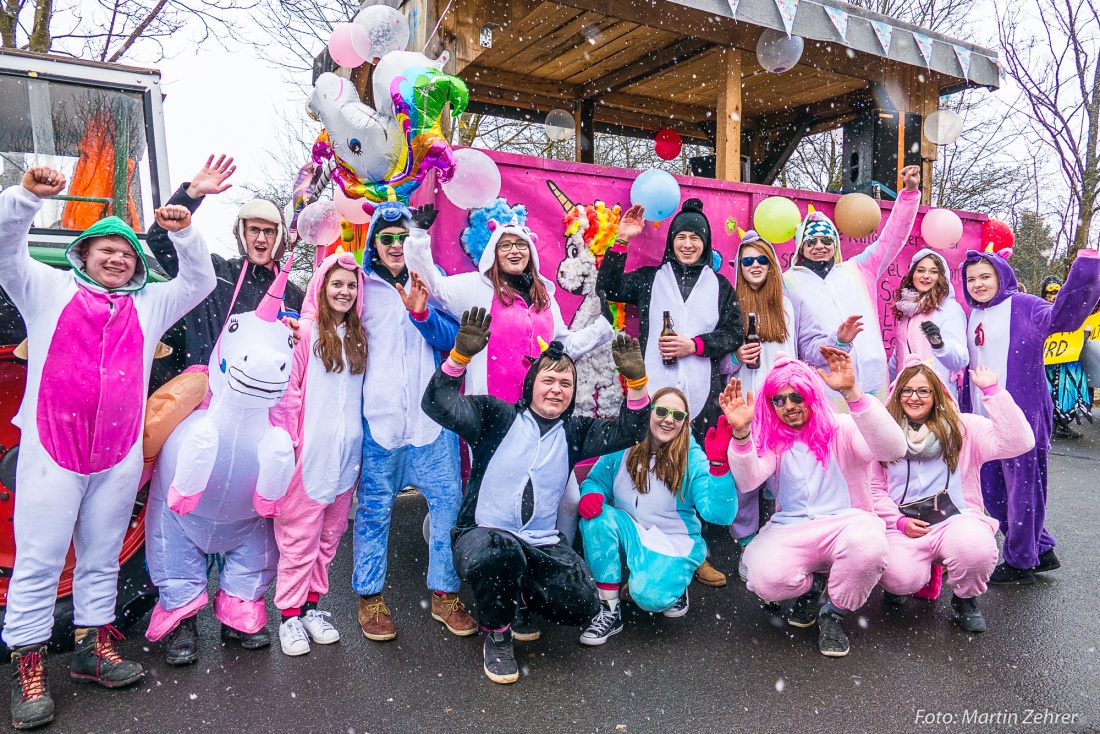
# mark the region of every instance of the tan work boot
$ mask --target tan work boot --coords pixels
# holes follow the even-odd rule
[[[434,619],[444,624],[448,631],[457,636],[463,637],[475,634],[478,628],[476,622],[465,610],[465,606],[459,599],[457,593],[451,593],[439,594],[433,593],[431,601],[431,614]]]
[[[726,576],[709,564],[709,561],[705,561],[694,571],[694,577],[699,583],[713,587],[724,587],[727,583]]]
[[[365,599],[360,598],[358,609],[358,619],[363,635],[368,639],[376,641],[388,641],[396,638],[397,632],[391,617],[391,612],[380,593]]]

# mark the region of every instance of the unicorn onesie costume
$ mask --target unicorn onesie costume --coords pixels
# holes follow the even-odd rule
[[[207,604],[208,555],[224,554],[214,606],[224,638],[240,639],[246,647],[263,647],[271,641],[265,630],[267,614],[263,596],[276,574],[277,552],[271,518],[277,514],[295,468],[291,434],[276,424],[280,413],[272,410],[284,395],[290,379],[294,342],[291,330],[278,320],[290,267],[290,258],[255,312],[232,315],[213,351],[209,368],[210,381],[208,402],[182,421],[167,439],[154,468],[146,520],[146,543],[149,574],[161,593],[145,636],[154,642],[174,631],[185,619],[193,631],[194,616]],[[194,662],[197,649],[186,659],[168,658],[171,664]]]
[[[142,422],[150,372],[158,340],[172,324],[202,300],[214,286],[215,277],[203,239],[194,226],[169,234],[180,256],[179,278],[167,283],[147,284],[148,271],[143,251],[131,228],[117,217],[107,217],[81,234],[65,252],[73,270],[63,271],[32,260],[28,250],[28,231],[43,201],[22,186],[11,186],[0,195],[0,285],[24,318],[28,332],[28,371],[24,399],[14,422],[22,431],[16,479],[14,530],[18,551],[8,593],[2,640],[11,648],[46,642],[51,636],[57,587],[71,541],[76,549],[76,565],[73,583],[74,623],[79,628],[109,626],[114,619],[120,552],[137,493],[142,466]],[[137,253],[134,277],[123,287],[107,290],[84,271],[80,256],[82,245],[99,236],[123,237]]]

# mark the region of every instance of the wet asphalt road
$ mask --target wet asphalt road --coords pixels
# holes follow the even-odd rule
[[[656,618],[628,606],[626,630],[598,649],[578,645],[579,629],[545,625],[541,640],[516,646],[523,672],[517,685],[499,686],[482,676],[480,637],[455,638],[430,618],[425,585],[426,551],[420,528],[427,507],[417,494],[398,499],[391,538],[389,584],[384,592],[400,632],[394,642],[376,643],[362,638],[356,623],[356,597],[350,587],[350,537],[346,537],[333,569],[333,591],[323,602],[344,637],[338,645],[316,646],[307,657],[287,658],[274,647],[257,652],[222,646],[210,608],[201,614],[202,658],[184,670],[164,665],[161,650],[133,632],[120,648],[149,670],[145,684],[119,692],[74,685],[67,678],[68,654],[51,658],[51,674],[59,717],[50,732],[260,732],[297,733],[506,732],[972,732],[987,731],[1100,732],[1100,603],[1097,599],[1100,547],[1095,529],[1100,522],[1100,428],[1086,427],[1083,440],[1056,443],[1051,458],[1051,494],[1048,527],[1058,540],[1063,567],[1031,587],[993,588],[980,601],[991,631],[980,637],[967,636],[951,624],[948,587],[936,604],[913,599],[901,613],[885,613],[878,589],[859,616],[847,622],[853,651],[844,659],[826,659],[816,651],[816,629],[797,630],[764,612],[739,581],[719,590],[692,585],[690,614],[681,619]],[[733,544],[721,529],[708,531],[715,566],[736,576]],[[985,725],[964,717],[985,714]]]

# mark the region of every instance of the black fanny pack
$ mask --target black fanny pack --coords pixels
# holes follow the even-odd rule
[[[931,526],[943,521],[954,515],[960,514],[960,511],[950,498],[947,486],[937,494],[919,501],[908,503],[904,503],[909,484],[911,464],[907,459],[907,478],[902,500],[898,509],[904,516],[925,522]],[[950,482],[950,472],[946,481]]]

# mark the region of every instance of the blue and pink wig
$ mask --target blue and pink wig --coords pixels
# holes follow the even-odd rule
[[[802,441],[823,466],[827,467],[831,442],[837,431],[836,411],[824,393],[823,382],[810,366],[781,352],[776,355],[774,367],[765,380],[755,403],[753,424],[759,453],[772,452],[779,454],[790,449],[796,440]],[[771,400],[788,385],[804,397],[808,412],[807,423],[800,429],[794,430],[781,421]]]

